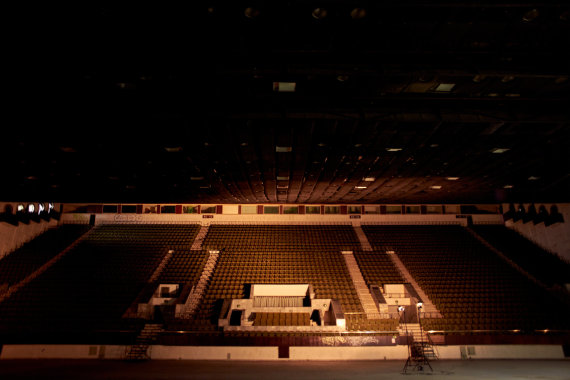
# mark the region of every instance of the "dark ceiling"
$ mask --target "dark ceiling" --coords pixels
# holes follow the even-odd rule
[[[161,3],[102,6],[80,1],[72,7],[15,5],[5,13],[10,31],[4,53],[6,106],[0,155],[3,164],[0,200],[49,200],[69,202],[414,203],[525,201],[570,201],[570,15],[567,1],[308,1],[191,1],[184,5]],[[295,92],[276,92],[274,82],[294,82]]]

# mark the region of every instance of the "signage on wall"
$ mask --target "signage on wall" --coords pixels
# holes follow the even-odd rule
[[[361,219],[361,215],[350,215],[350,219]]]
[[[202,215],[202,218],[214,218],[214,215]]]

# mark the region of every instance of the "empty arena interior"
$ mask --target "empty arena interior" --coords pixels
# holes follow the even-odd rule
[[[570,13],[566,2],[394,1],[316,1],[193,2],[189,5],[155,5],[148,7],[77,5],[72,9],[53,6],[28,10],[11,8],[12,22],[19,25],[11,60],[16,81],[8,106],[17,115],[2,132],[0,209],[0,374],[17,374],[12,359],[114,359],[143,362],[186,359],[236,361],[400,361],[405,371],[427,371],[446,360],[491,359],[558,359],[566,370],[570,353],[570,86]],[[2,363],[10,363],[13,372],[2,372]]]

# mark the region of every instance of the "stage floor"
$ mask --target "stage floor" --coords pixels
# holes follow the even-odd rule
[[[137,379],[255,379],[286,380],[345,379],[350,380],[407,378],[402,373],[405,361],[338,361],[334,362],[312,361],[278,361],[262,362],[240,361],[169,361],[129,362],[105,360],[3,360],[0,363],[0,379]],[[546,379],[566,380],[570,379],[570,360],[480,360],[460,361],[444,360],[432,362],[433,372],[426,370],[422,372],[431,379]],[[411,371],[409,376],[418,376],[421,372]]]

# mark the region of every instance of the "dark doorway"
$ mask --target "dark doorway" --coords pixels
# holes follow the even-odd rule
[[[230,326],[239,326],[241,325],[241,321],[243,310],[233,310],[230,317]]]

